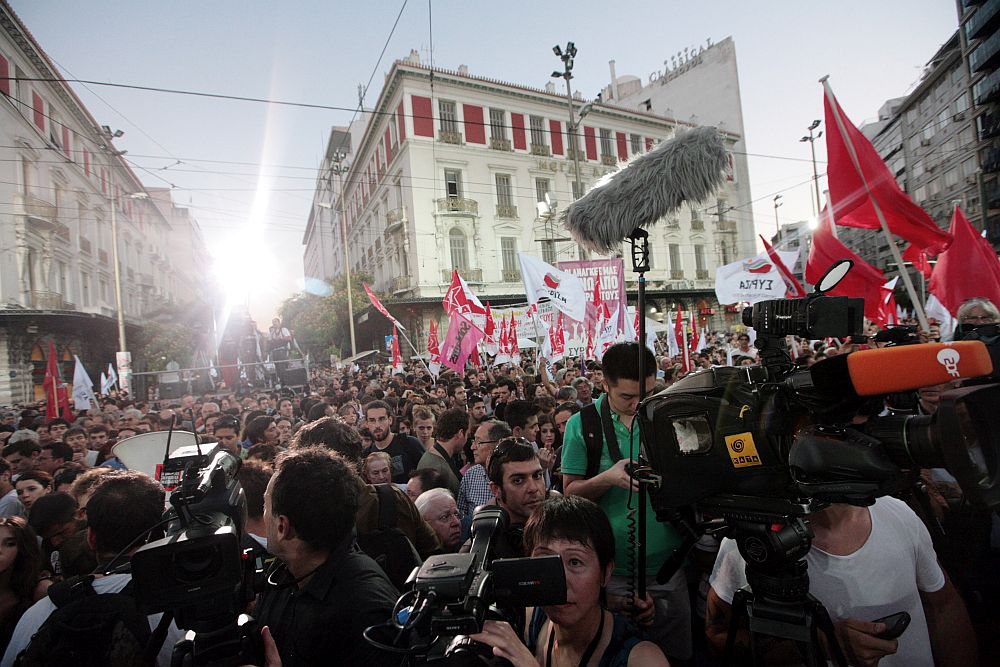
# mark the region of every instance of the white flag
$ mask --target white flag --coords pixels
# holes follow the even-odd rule
[[[619,331],[618,326],[620,305],[611,318],[603,322],[603,325],[599,331],[595,347],[595,352],[598,362],[602,359],[604,354],[608,348],[618,342]]]
[[[951,342],[954,337],[954,331],[958,323],[957,319],[953,318],[948,310],[938,301],[937,297],[932,294],[928,298],[924,309],[927,317],[935,319],[939,324],[941,339],[942,342]]]
[[[108,394],[104,389],[108,382],[106,374],[102,371],[100,374],[100,385],[102,394]]]
[[[72,396],[76,410],[90,410],[96,402],[96,397],[93,390],[93,384],[87,372],[78,356],[74,355],[75,363]]]
[[[117,383],[118,379],[116,372],[113,365],[109,362],[106,381],[102,383],[101,389],[103,394],[109,394],[114,388]]]
[[[529,304],[536,304],[540,298],[548,298],[554,306],[566,314],[570,318],[581,322],[585,320],[587,300],[583,284],[579,277],[566,271],[562,271],[538,259],[523,253],[518,253],[522,278]]]
[[[734,262],[717,268],[715,291],[720,304],[729,304],[745,301],[752,304],[758,301],[783,298],[787,291],[787,286],[781,273],[765,251],[753,258]],[[794,266],[798,252],[776,251],[786,266]]]

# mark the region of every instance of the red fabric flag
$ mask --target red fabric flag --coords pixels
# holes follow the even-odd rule
[[[431,362],[440,362],[440,355],[437,320],[431,319],[430,324],[427,346],[427,351]]]
[[[395,325],[394,324],[392,344],[392,358],[393,370],[397,372],[402,372],[403,368],[403,365],[399,343],[399,336]]]
[[[683,362],[684,371],[686,372],[690,369],[689,365],[682,313],[680,304],[678,302],[677,315],[675,323],[675,331],[674,333],[678,351],[681,353]]]
[[[60,382],[56,352],[54,344],[50,339],[48,346],[48,353],[46,373],[44,380],[44,384],[46,399],[46,419],[48,420],[57,418],[60,414],[59,405],[58,389]]]
[[[951,240],[950,235],[938,227],[926,212],[913,202],[900,188],[893,174],[869,141],[851,122],[841,108],[827,82],[824,82],[824,102],[828,159],[827,176],[834,217],[837,224],[870,229],[881,229],[873,201],[877,203],[891,232],[934,254],[947,247]]]
[[[698,332],[697,330],[696,317],[692,306],[691,315],[691,337],[689,345],[690,347],[690,351],[692,355],[698,352]]]
[[[902,256],[903,260],[909,262],[923,275],[926,280],[930,279],[932,272],[932,268],[929,262],[928,255],[912,243],[903,251]]]
[[[873,321],[880,327],[884,328],[892,324],[898,324],[896,316],[896,303],[894,297],[894,291],[898,276],[883,285],[880,290],[879,309],[877,316]]]
[[[391,315],[373,292],[368,285],[363,283],[363,287],[368,297],[372,304],[376,309],[393,323],[394,327],[405,330],[405,328]]]
[[[487,337],[491,337],[495,330],[495,323],[493,318],[489,300],[486,303],[486,316],[484,329],[484,333]]]
[[[863,260],[849,249],[833,235],[829,218],[824,208],[818,228],[814,231],[806,268],[806,280],[815,285],[836,260],[849,259],[855,263],[848,273],[835,288],[826,294],[834,296],[860,297],[865,299],[865,316],[874,321],[878,316],[882,285],[886,282],[882,273],[877,269]]]
[[[473,294],[459,274],[457,269],[453,269],[451,284],[443,299],[442,304],[446,314],[451,315],[454,310],[465,315],[474,314],[485,315],[486,311],[479,299]]]
[[[959,208],[956,206],[951,226],[951,233],[954,238],[952,245],[938,256],[928,288],[952,315],[956,314],[958,308],[965,300],[976,297],[988,298],[995,304],[1000,304],[1000,262],[990,246],[980,236]]]
[[[565,352],[564,313],[560,311],[556,327],[556,337],[554,343],[554,348],[561,352]]]
[[[792,272],[782,261],[779,255],[773,248],[769,242],[761,235],[760,237],[767,253],[772,262],[778,270],[785,282],[787,287],[787,297],[798,298],[805,297],[806,293],[805,289]]]

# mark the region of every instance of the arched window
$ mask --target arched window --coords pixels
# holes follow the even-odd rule
[[[462,272],[467,270],[469,265],[468,249],[466,236],[461,229],[456,227],[451,230],[449,235],[451,260],[452,268]]]

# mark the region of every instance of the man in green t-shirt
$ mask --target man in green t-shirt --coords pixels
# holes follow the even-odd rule
[[[612,610],[626,612],[646,628],[650,639],[656,642],[670,659],[688,660],[692,653],[690,606],[684,572],[679,570],[666,584],[657,584],[655,577],[663,564],[679,545],[680,537],[671,525],[658,522],[647,496],[646,519],[646,555],[647,599],[635,601],[634,607],[629,606],[627,593],[635,562],[630,556],[628,516],[631,508],[638,517],[638,484],[631,479],[624,466],[639,458],[639,427],[635,417],[639,399],[639,344],[621,343],[608,348],[602,360],[604,393],[588,410],[596,410],[601,426],[596,433],[602,448],[597,474],[587,477],[588,454],[584,431],[583,412],[573,415],[567,423],[561,458],[564,490],[567,495],[578,495],[597,502],[609,517],[615,537],[615,569],[607,588],[609,605]],[[652,392],[656,370],[655,360],[648,348],[643,347],[646,393]],[[603,434],[613,428],[621,457],[615,462]]]

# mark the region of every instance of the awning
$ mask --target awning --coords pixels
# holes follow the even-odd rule
[[[361,352],[349,357],[341,360],[341,363],[353,363],[372,355],[378,354],[378,350],[370,350],[368,351]]]

